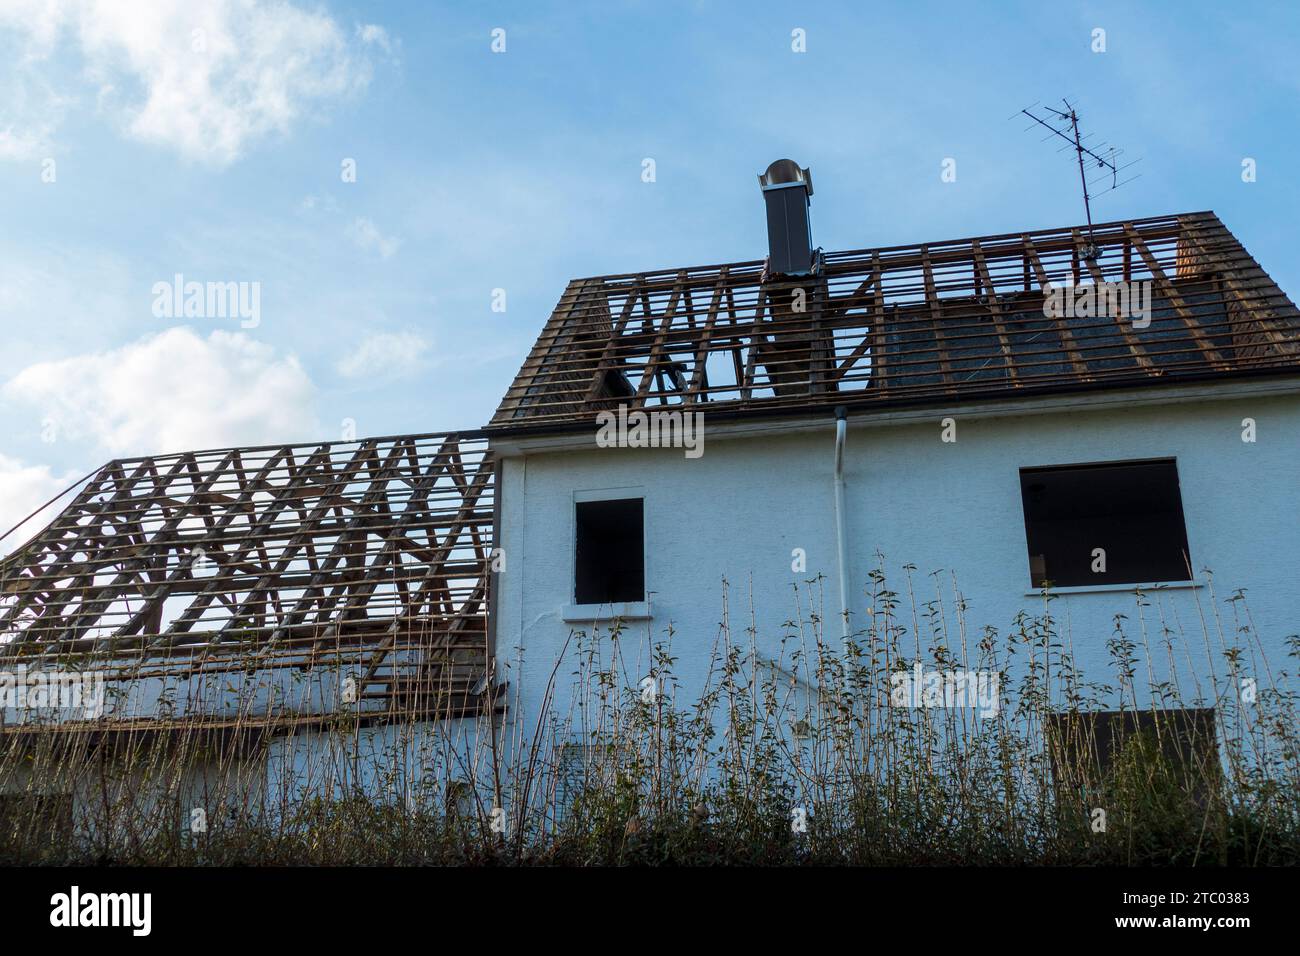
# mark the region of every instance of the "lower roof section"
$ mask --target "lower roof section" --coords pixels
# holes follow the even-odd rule
[[[353,669],[359,701],[409,709],[413,697],[481,697],[490,652],[487,625],[494,526],[494,458],[482,433],[469,432],[200,451],[112,461],[84,481],[61,514],[0,564],[0,669],[91,670],[111,680],[337,665]]]

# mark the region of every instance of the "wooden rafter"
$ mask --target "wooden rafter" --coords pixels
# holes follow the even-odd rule
[[[972,250],[978,283],[983,287],[987,300],[991,318],[994,325],[1008,379],[1015,388],[1020,386],[1014,356],[1003,315],[1003,304],[999,301],[996,287],[991,278],[983,250],[978,240],[972,240]]]
[[[712,336],[716,326],[724,295],[727,291],[727,268],[723,266],[713,292],[700,336],[685,400],[687,404],[694,403],[700,397],[702,388],[707,388],[707,360]],[[707,393],[703,397],[708,400]]]
[[[675,401],[706,405],[711,416],[765,409],[940,403],[965,395],[987,398],[1080,388],[1121,387],[1157,380],[1291,370],[1300,363],[1300,314],[1210,212],[1094,224],[1092,238],[1101,251],[1100,261],[1081,258],[1079,228],[1052,229],[892,248],[823,254],[811,278],[768,276],[761,261],[602,277],[572,285],[496,413],[488,432],[524,431],[533,427],[584,426],[615,400],[636,410]],[[1156,314],[1178,316],[1176,325],[1161,321],[1158,336],[1098,316],[1036,316],[1033,292],[1055,276],[1062,281],[1119,278],[1152,282]],[[809,309],[792,309],[791,290],[801,281],[809,291]],[[635,387],[618,384],[612,372],[642,373]],[[731,352],[731,370],[709,360],[718,352]],[[1025,298],[1008,299],[1007,282],[1024,286]],[[1002,369],[1003,375],[957,374],[960,369]],[[587,300],[575,307],[573,290],[580,286]],[[557,327],[586,330],[580,335],[556,334]],[[601,392],[608,379],[616,395]]]
[[[666,308],[660,320],[636,393],[636,402],[643,403],[649,391],[651,383],[660,370],[666,341],[677,313],[677,308],[683,293],[682,283],[686,280],[684,271],[678,283],[674,285]]]
[[[1220,352],[1212,343],[1186,305],[1175,286],[1168,278],[1159,262],[1149,249],[1144,241],[1131,224],[1125,224],[1125,233],[1129,238],[1131,247],[1136,250],[1167,300],[1187,328],[1192,340],[1205,356],[1207,362],[1216,369],[1224,368],[1224,358]]]
[[[881,326],[883,322],[883,290],[880,285],[881,276],[878,252],[873,256],[872,269],[869,275],[837,309],[838,314],[845,315],[855,308],[861,307],[868,293],[872,293],[872,311],[868,318],[868,327],[858,343],[838,365],[833,373],[835,380],[839,379],[871,350],[873,357],[873,373],[877,354],[883,359],[884,351]],[[880,348],[876,349],[878,337]]]
[[[0,610],[11,638],[0,646],[0,657],[75,655],[150,674],[224,672],[254,658],[262,668],[306,664],[323,659],[391,660],[399,672],[413,647],[452,638],[473,653],[456,657],[462,678],[466,660],[486,661],[487,626],[485,592],[493,533],[494,462],[482,433],[448,433],[361,441],[188,453],[108,463],[67,509],[0,566]],[[207,557],[202,572],[195,562],[200,547]]]
[[[1121,337],[1139,368],[1151,375],[1159,375],[1160,371],[1148,355],[1139,338],[1130,326],[1128,316],[1111,316],[1114,320],[1114,327]],[[1106,281],[1096,259],[1086,259],[1086,266],[1093,281],[1099,285]],[[1073,232],[1078,248],[1083,248],[1085,242],[1080,229],[1075,228]],[[1076,252],[1075,258],[1076,264],[1079,258]]]
[[[941,377],[948,391],[952,391],[955,385],[945,336],[944,325],[943,303],[938,294],[934,274],[933,265],[928,246],[922,246],[921,251],[925,300],[925,306],[931,316],[931,330],[935,340],[937,359]]]
[[[1086,362],[1083,358],[1077,341],[1064,316],[1048,316],[1061,343],[1066,357],[1081,381],[1091,381],[1092,377]],[[1033,239],[1028,234],[1021,236],[1026,272],[1031,269],[1045,295],[1051,280],[1041,260]]]

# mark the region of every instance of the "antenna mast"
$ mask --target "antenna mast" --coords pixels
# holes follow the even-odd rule
[[[1033,112],[1034,106],[1019,111],[1052,134],[1047,139],[1055,137],[1065,141],[1067,148],[1073,148],[1078,165],[1088,231],[1088,243],[1082,252],[1084,260],[1095,260],[1100,253],[1094,239],[1090,201],[1097,195],[1112,191],[1139,177],[1133,176],[1123,182],[1118,182],[1118,173],[1136,164],[1137,160],[1119,166],[1116,159],[1124,151],[1101,144],[1095,150],[1083,144],[1087,136],[1080,134],[1078,111],[1067,99],[1063,99],[1064,111],[1048,106],[1040,107],[1047,117],[1042,117]],[[1108,187],[1095,194],[1089,192],[1089,186],[1108,178],[1111,182]],[[1087,179],[1086,167],[1090,164],[1103,172],[1090,183]]]

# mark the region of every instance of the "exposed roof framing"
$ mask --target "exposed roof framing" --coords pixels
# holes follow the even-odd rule
[[[494,461],[482,433],[443,433],[357,441],[212,450],[110,462],[88,479],[72,502],[51,524],[0,564],[0,662],[86,658],[141,676],[348,661],[364,664],[361,697],[389,696],[451,688],[467,694],[481,682],[488,651],[486,620],[493,535]]]
[[[623,404],[640,409],[698,406],[709,412],[920,404],[1101,386],[1127,386],[1275,370],[1300,371],[1300,318],[1294,306],[1211,211],[1097,225],[1093,237],[1102,252],[1097,260],[1082,260],[1083,239],[1078,227],[891,248],[824,254],[821,273],[798,280],[766,276],[763,261],[572,281],[495,414],[489,433],[589,423],[599,411]],[[1043,309],[1046,284],[1104,282],[1148,281],[1151,289],[1151,323],[1145,329],[1114,315],[1048,316]]]

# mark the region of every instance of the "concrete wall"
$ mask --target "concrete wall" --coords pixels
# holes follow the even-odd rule
[[[1274,673],[1284,664],[1286,636],[1300,631],[1300,524],[1297,520],[1297,476],[1300,471],[1300,398],[1272,386],[1232,398],[1223,389],[1168,393],[1175,403],[1154,405],[1112,393],[1024,407],[1020,414],[982,417],[975,411],[931,412],[849,420],[846,465],[851,614],[856,627],[867,610],[866,584],[881,551],[893,590],[906,589],[902,565],[915,564],[912,579],[923,600],[935,597],[934,571],[941,570],[951,613],[950,573],[966,601],[967,642],[974,643],[985,626],[1011,631],[1018,612],[1042,613],[1043,599],[1032,592],[1018,472],[1025,467],[1170,457],[1176,459],[1192,563],[1202,584],[1152,595],[1145,613],[1158,679],[1167,674],[1168,651],[1158,647],[1160,611],[1186,635],[1174,641],[1180,680],[1223,666],[1215,614],[1222,615],[1226,640],[1232,640],[1231,591],[1247,587],[1250,612]],[[781,426],[751,426],[748,434],[728,437],[723,426],[707,431],[703,457],[691,461],[678,449],[564,447],[555,438],[503,445],[502,534],[508,564],[501,582],[496,646],[515,700],[531,721],[540,710],[547,681],[573,628],[592,627],[562,620],[562,608],[573,601],[574,500],[589,492],[645,495],[646,579],[654,617],[628,625],[631,631],[663,638],[671,626],[683,689],[703,685],[722,614],[723,579],[730,581],[733,634],[743,637],[752,595],[759,647],[776,656],[784,623],[795,616],[794,584],[824,572],[826,632],[838,640],[833,475],[834,422],[829,415],[809,432],[792,432]],[[1079,664],[1092,679],[1114,679],[1106,647],[1117,613],[1129,614],[1133,639],[1139,639],[1135,594],[1103,588],[1062,594],[1051,604]],[[941,418],[956,418],[956,442],[941,442]],[[794,548],[807,551],[807,573],[791,572]],[[1257,441],[1242,442],[1242,419],[1256,421]],[[1136,680],[1139,704],[1146,698],[1144,673]],[[557,670],[561,684],[573,668],[566,663]],[[1200,573],[1213,570],[1213,594]],[[1210,653],[1200,621],[1209,620]]]
[[[1300,460],[1300,394],[1269,385],[1230,395],[1223,388],[1170,392],[1167,404],[1120,394],[1028,404],[1009,414],[1006,407],[889,414],[850,419],[845,463],[851,617],[855,630],[866,621],[870,573],[882,559],[890,588],[906,597],[908,564],[919,603],[942,595],[951,645],[961,646],[952,582],[965,602],[964,639],[972,654],[986,626],[1011,633],[1021,613],[1042,614],[1044,599],[1031,588],[1018,470],[1027,467],[1158,458],[1176,459],[1190,551],[1199,582],[1153,593],[1140,611],[1131,588],[1066,589],[1052,603],[1062,642],[1089,679],[1116,683],[1107,648],[1117,614],[1127,614],[1129,636],[1141,642],[1140,616],[1145,623],[1156,680],[1167,680],[1172,657],[1187,704],[1214,692],[1210,674],[1225,677],[1222,648],[1235,641],[1233,590],[1245,587],[1257,641],[1248,642],[1244,670],[1265,684],[1288,664],[1286,637],[1300,631],[1300,526],[1296,508]],[[833,479],[834,419],[823,419],[709,427],[702,457],[688,459],[680,449],[595,448],[594,439],[554,438],[497,444],[502,457],[500,542],[506,556],[495,617],[498,678],[509,683],[507,715],[496,744],[505,786],[528,765],[534,740],[547,761],[551,742],[576,742],[574,727],[547,723],[535,737],[539,714],[578,715],[599,693],[581,662],[586,653],[607,664],[615,650],[607,622],[564,619],[573,599],[574,502],[590,496],[644,496],[649,619],[628,622],[617,644],[622,675],[632,687],[651,669],[650,646],[671,634],[680,704],[689,704],[710,679],[724,618],[724,581],[729,582],[730,639],[745,646],[752,639],[769,660],[788,661],[791,623],[822,613],[828,646],[839,646]],[[436,799],[448,779],[473,782],[490,807],[493,749],[484,721],[456,721],[363,729],[352,739],[306,732],[276,741],[258,772],[268,806],[287,807],[307,798],[362,790],[399,801]],[[254,702],[265,703],[267,682],[309,712],[328,708],[337,697],[334,672],[305,682],[256,676]],[[212,781],[201,771],[185,784],[195,806],[210,802]],[[127,703],[157,705],[161,685],[142,681]],[[1150,702],[1145,663],[1133,688],[1140,705]],[[809,701],[811,686],[790,683],[794,711]],[[210,688],[186,687],[170,695],[211,700]],[[945,417],[956,419],[956,442],[941,441]],[[903,611],[904,647],[914,640],[911,612]],[[1254,419],[1258,440],[1242,442],[1244,418]],[[806,553],[806,570],[791,569],[795,548]],[[1177,632],[1168,650],[1161,645],[1163,626]],[[240,790],[257,797],[242,766]],[[1212,587],[1200,572],[1213,569]]]
[[[71,805],[70,836],[82,849],[110,857],[151,839],[198,839],[191,835],[197,808],[205,815],[198,827],[219,828],[226,819],[235,815],[257,816],[262,807],[268,768],[262,760],[240,758],[216,760],[197,753],[175,763],[166,737],[156,744],[127,745],[112,755],[74,748],[62,759],[48,748],[36,748],[27,760],[14,759],[0,770],[0,797],[68,797]],[[18,843],[39,838],[40,821],[19,819]],[[15,838],[14,833],[0,834],[0,845]]]
[[[266,786],[268,810],[273,814],[290,810],[313,798],[335,799],[361,792],[385,802],[424,809],[439,809],[445,797],[448,780],[477,786],[489,802],[492,789],[491,745],[487,720],[456,719],[361,727],[352,734],[308,732],[274,738],[268,750]]]

